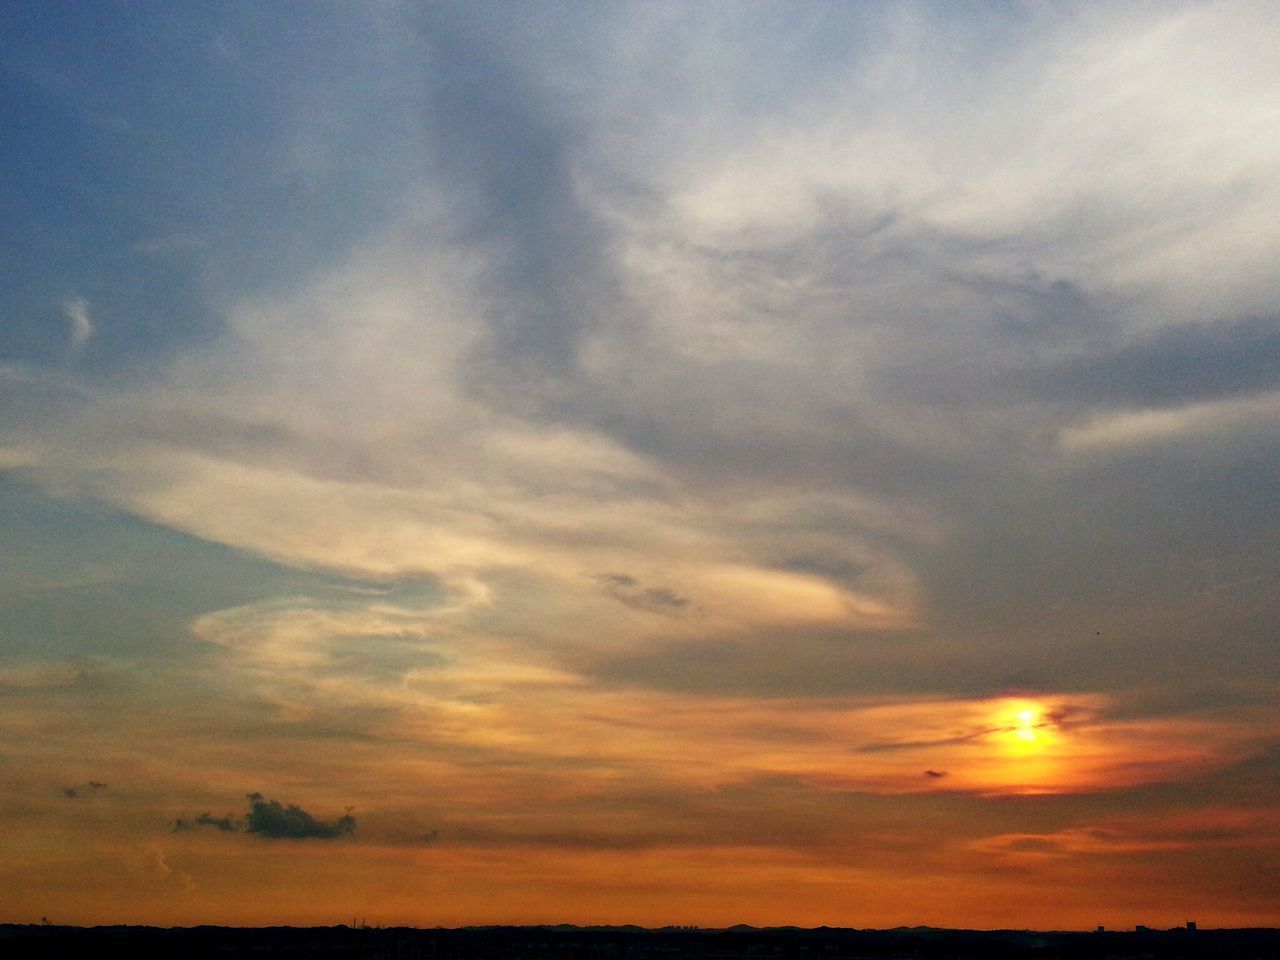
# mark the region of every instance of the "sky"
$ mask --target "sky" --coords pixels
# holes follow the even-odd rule
[[[585,923],[1024,927],[1280,925],[1280,23],[1274,4],[395,2],[10,2],[0,5],[0,830],[0,921],[92,924]]]

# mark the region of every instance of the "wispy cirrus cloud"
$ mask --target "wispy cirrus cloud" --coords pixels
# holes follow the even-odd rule
[[[77,297],[64,302],[62,306],[63,312],[69,326],[69,341],[73,350],[80,350],[94,334],[94,325],[89,312],[89,303],[85,298]]]

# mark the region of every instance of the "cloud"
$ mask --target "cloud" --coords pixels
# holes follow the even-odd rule
[[[164,850],[158,843],[148,843],[141,847],[140,865],[143,871],[154,879],[185,891],[194,890],[196,885],[193,878],[187,871],[176,868],[170,863]]]
[[[468,10],[445,6],[420,7],[408,18],[424,40],[425,54],[434,64],[426,97],[427,112],[436,131],[431,157],[449,188],[449,202],[456,218],[453,229],[469,246],[488,255],[484,271],[489,293],[477,307],[485,328],[465,362],[472,389],[496,402],[536,410],[556,405],[563,386],[576,372],[579,351],[593,314],[608,309],[612,266],[607,253],[608,234],[577,184],[573,149],[575,126],[565,120],[562,108],[508,48],[509,40],[496,37]],[[523,27],[532,35],[555,36],[554,16],[531,10]]]
[[[355,817],[349,812],[330,821],[320,821],[299,806],[265,798],[262,794],[255,792],[247,795],[249,810],[244,816],[237,818],[230,815],[215,817],[207,811],[193,818],[180,818],[174,821],[173,828],[174,832],[185,832],[207,827],[223,833],[242,831],[271,839],[332,839],[354,833],[357,825]]]
[[[1270,316],[1184,324],[1127,334],[1114,329],[1078,347],[1079,353],[1035,368],[1010,374],[1010,380],[1027,393],[1084,407],[1177,407],[1194,403],[1277,390],[1280,385],[1280,317]]]
[[[318,820],[299,806],[291,804],[286,806],[275,800],[268,800],[258,793],[248,794],[250,808],[246,820],[246,831],[273,839],[331,839],[353,833],[356,828],[356,818],[349,813],[327,822]]]
[[[666,587],[644,587],[635,577],[625,574],[598,574],[593,578],[605,585],[609,594],[619,601],[636,609],[659,613],[676,613],[689,605],[689,599]]]
[[[239,829],[239,822],[230,815],[219,818],[214,818],[210,812],[204,812],[196,817],[188,819],[179,818],[174,821],[173,828],[175,832],[180,832],[192,830],[202,827],[210,827],[223,832],[233,832]]]
[[[1158,448],[1188,442],[1204,445],[1229,442],[1234,438],[1265,432],[1280,414],[1280,392],[1270,392],[1169,408],[1165,407],[1108,413],[1061,431],[1060,444],[1069,453],[1097,452],[1119,452]]]
[[[69,325],[69,332],[70,342],[73,350],[78,350],[93,336],[95,329],[89,313],[90,304],[85,298],[77,297],[66,301],[62,305],[63,314]]]
[[[606,574],[595,574],[595,579],[610,586],[625,588],[632,588],[638,586],[638,581],[632,576],[625,574]]]
[[[80,797],[92,795],[108,788],[108,783],[91,780],[82,785],[70,786],[66,786],[62,788],[63,795],[69,799],[75,799]]]
[[[1272,846],[1279,837],[1274,819],[1264,808],[1247,803],[1236,806],[1220,806],[1211,803],[1198,808],[1184,806],[1168,801],[1162,816],[1157,819],[1130,813],[1107,811],[1099,822],[1066,828],[1047,834],[1007,833],[973,840],[969,845],[977,851],[1013,859],[1019,856],[1048,857],[1149,855],[1164,851],[1193,851],[1203,857],[1215,848],[1249,850]]]

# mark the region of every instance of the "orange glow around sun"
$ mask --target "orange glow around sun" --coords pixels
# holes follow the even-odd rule
[[[999,702],[992,718],[992,733],[985,738],[992,749],[986,763],[987,775],[997,789],[1018,793],[1054,792],[1068,786],[1080,772],[1072,756],[1081,744],[1073,744],[1048,706],[1038,701],[1018,699]]]
[[[1049,716],[1044,705],[1035,702],[1019,700],[1001,708],[995,719],[998,729],[999,743],[1005,752],[1013,756],[1025,756],[1039,753],[1062,742],[1063,736],[1056,721]]]

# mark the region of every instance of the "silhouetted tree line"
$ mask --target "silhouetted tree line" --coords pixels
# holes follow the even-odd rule
[[[112,960],[119,957],[134,960],[228,960],[239,957],[349,960],[906,960],[1086,960],[1150,958],[1154,960],[1280,960],[1280,930],[1190,930],[1076,933],[1043,933],[1023,931],[965,931],[913,928],[877,931],[834,928],[732,928],[727,930],[645,929],[634,927],[491,927],[444,929],[330,927],[326,928],[164,928],[123,926],[84,928],[34,925],[0,925],[0,955],[9,960]]]

